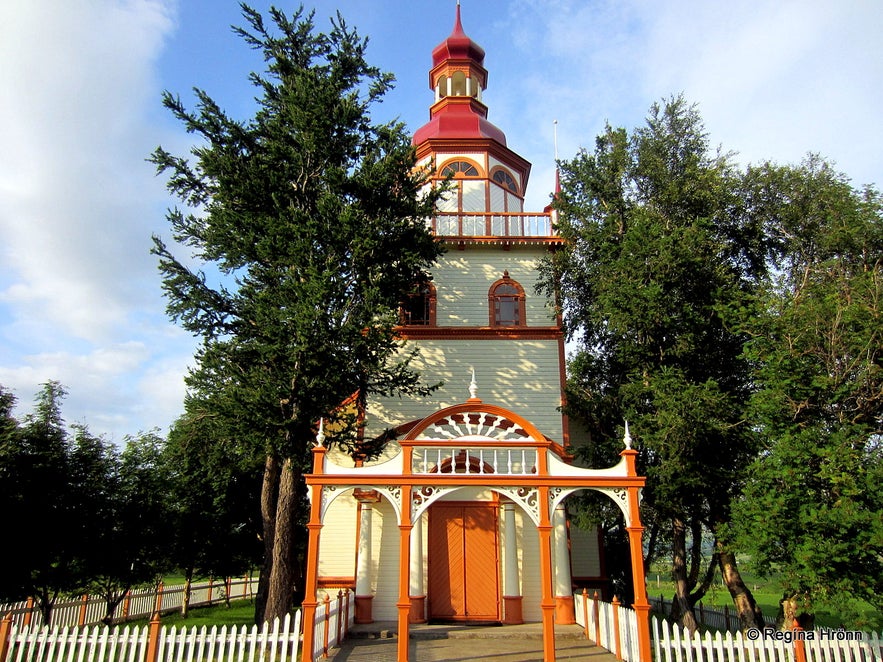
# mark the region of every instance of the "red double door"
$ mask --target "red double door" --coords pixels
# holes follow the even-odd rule
[[[497,509],[493,503],[459,502],[443,502],[432,505],[429,512],[428,549],[428,588],[429,618],[439,620],[472,621],[496,621],[500,619],[497,526]]]

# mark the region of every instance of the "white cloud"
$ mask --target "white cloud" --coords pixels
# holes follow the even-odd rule
[[[559,118],[560,155],[569,159],[581,145],[590,149],[605,120],[629,128],[641,123],[650,103],[680,92],[698,104],[713,143],[738,152],[743,163],[768,159],[795,163],[811,150],[829,157],[859,183],[880,181],[879,154],[883,146],[883,132],[877,130],[883,98],[883,47],[879,39],[879,27],[883,22],[883,4],[866,0],[838,3],[815,0],[737,0],[728,3],[685,0],[661,3],[640,0],[583,2],[575,0],[515,0],[494,26],[498,33],[512,33],[509,60],[518,60],[502,83],[493,69],[492,116],[499,118],[498,111],[525,125],[519,136],[501,119],[501,126],[531,153],[548,153],[551,140],[551,119]]]
[[[156,62],[174,25],[175,0],[8,0],[0,5],[0,141],[3,147],[0,172],[0,382],[19,398],[19,411],[28,411],[41,382],[58,380],[70,390],[63,409],[70,421],[86,422],[93,431],[117,438],[145,427],[167,424],[175,415],[169,399],[177,397],[176,410],[181,409],[180,377],[194,343],[179,332],[157,341],[171,327],[164,316],[155,259],[149,255],[151,233],[163,229],[162,211],[168,198],[145,159],[160,140],[157,115],[160,86]],[[162,404],[144,406],[139,379],[153,380],[154,364],[162,354],[171,385]]]
[[[4,3],[0,9],[0,59],[5,64],[0,70],[0,144],[4,144],[4,157],[0,165],[0,226],[6,246],[1,256],[4,277],[0,284],[0,301],[14,306],[15,315],[37,316],[80,337],[94,340],[112,338],[114,326],[122,323],[133,302],[146,300],[142,279],[155,269],[148,254],[150,229],[155,220],[149,198],[159,199],[162,190],[144,159],[156,141],[145,130],[146,110],[159,96],[152,65],[172,24],[169,5],[158,1],[40,2],[22,0]]]

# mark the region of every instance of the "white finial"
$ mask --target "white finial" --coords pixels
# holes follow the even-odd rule
[[[320,418],[320,423],[318,431],[316,438],[316,445],[320,447],[324,446],[324,442],[326,438],[324,431],[324,418]]]
[[[626,449],[631,449],[632,439],[630,434],[628,421],[626,419],[625,424],[625,430],[623,439]]]
[[[470,399],[477,399],[477,393],[478,387],[475,376],[475,371],[473,367],[472,372],[472,377],[471,382],[469,387]]]

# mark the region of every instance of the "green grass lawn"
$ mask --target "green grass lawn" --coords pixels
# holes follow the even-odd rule
[[[206,607],[191,608],[186,619],[181,616],[180,612],[169,613],[162,616],[161,621],[163,625],[168,626],[172,625],[189,627],[199,626],[248,625],[252,625],[254,621],[254,614],[255,608],[253,600],[236,600],[231,602],[229,607],[223,604]],[[148,623],[149,619],[130,620],[127,624],[144,625]]]

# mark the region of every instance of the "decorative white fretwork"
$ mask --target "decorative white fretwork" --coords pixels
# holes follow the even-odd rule
[[[462,488],[454,486],[438,486],[428,485],[426,486],[414,486],[412,490],[411,501],[411,514],[412,522],[422,515],[429,507],[432,503],[446,495]]]
[[[504,494],[521,506],[531,519],[535,525],[539,525],[540,521],[539,510],[539,501],[537,488],[524,486],[525,487],[493,487],[494,491]]]
[[[628,491],[624,488],[591,488],[598,492],[602,493],[609,497],[621,510],[625,518],[626,526],[630,525],[631,521],[631,515],[628,497]]]
[[[320,518],[323,523],[331,504],[336,498],[350,490],[359,489],[374,490],[383,495],[392,506],[400,523],[401,519],[402,506],[401,501],[401,486],[396,485],[388,486],[382,486],[370,484],[356,484],[352,485],[326,485],[322,487],[321,494],[321,501]]]
[[[485,412],[464,412],[451,415],[441,419],[421,433],[417,439],[422,440],[434,439],[451,440],[466,437],[479,437],[502,441],[533,441],[523,427],[507,418]]]

